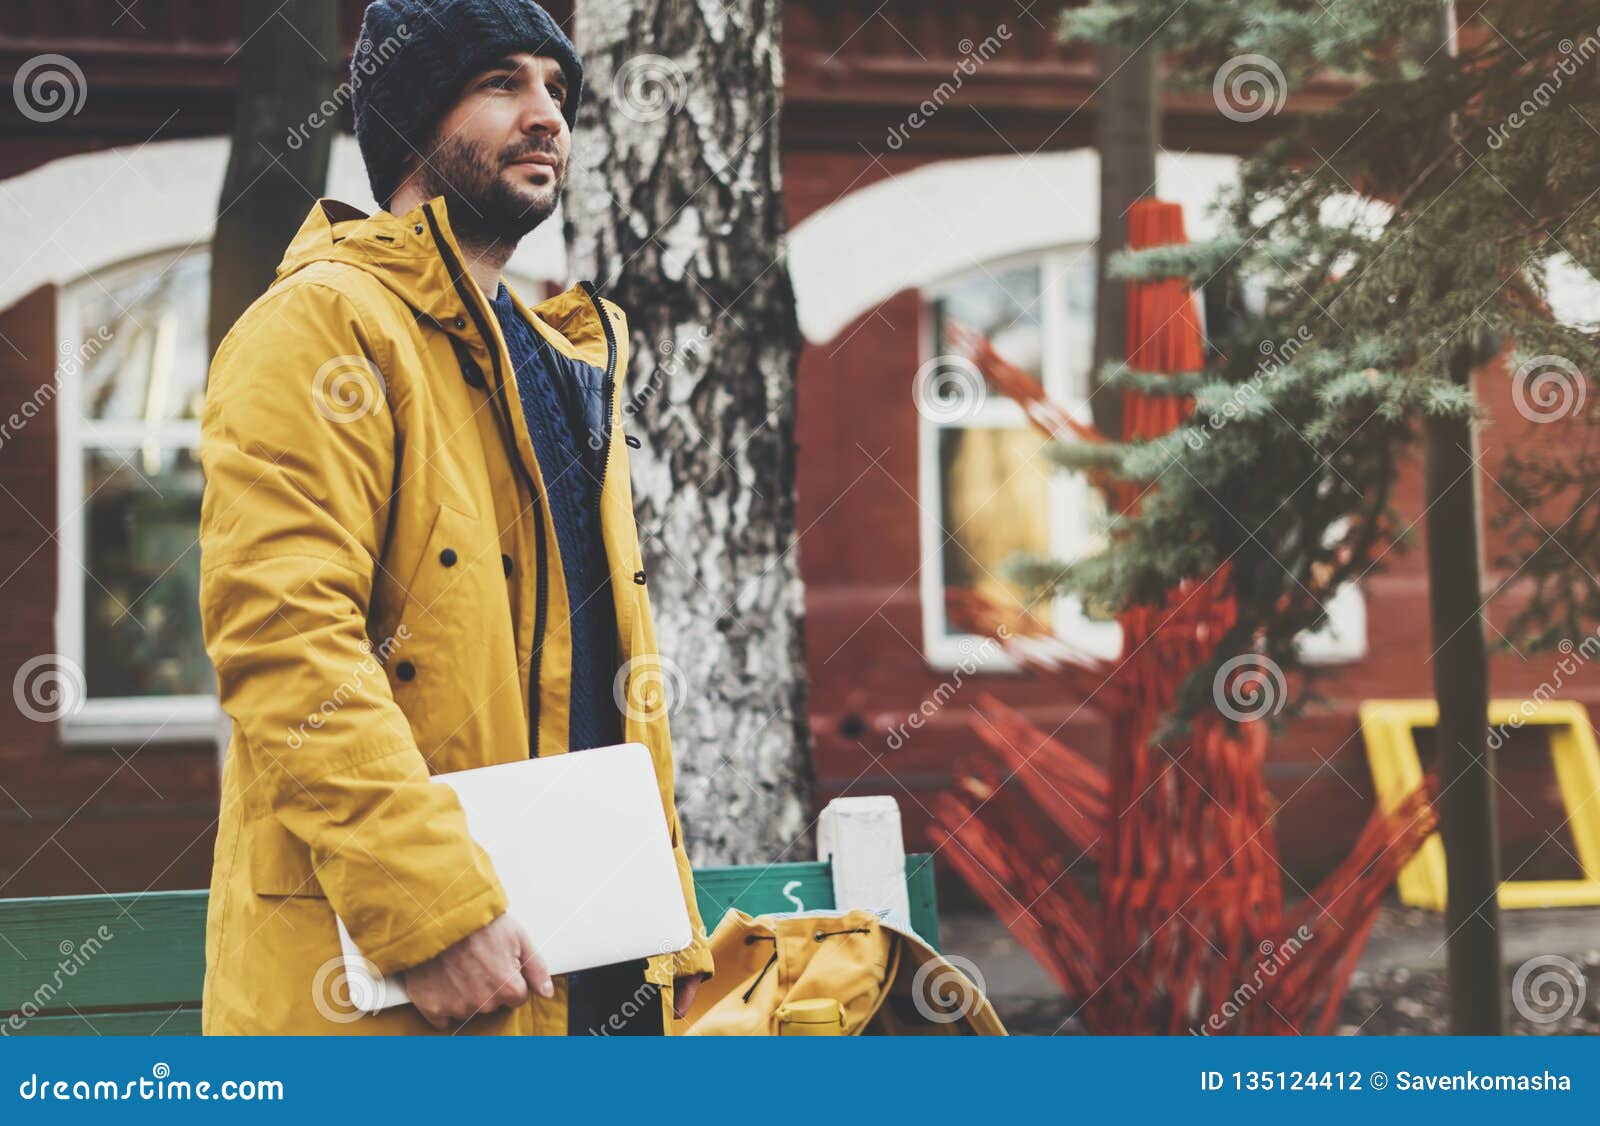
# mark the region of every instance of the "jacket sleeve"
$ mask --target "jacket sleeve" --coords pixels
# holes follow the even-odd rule
[[[674,954],[674,977],[702,974],[709,978],[715,972],[708,936],[698,908],[691,869],[681,841],[681,829],[675,810],[670,820],[676,857],[686,897],[694,937],[691,945]]]
[[[351,294],[313,282],[295,282],[268,295],[243,316],[218,351],[210,372],[202,420],[201,608],[206,647],[217,671],[221,702],[246,744],[242,763],[249,802],[259,803],[308,849],[321,888],[367,958],[386,974],[424,962],[505,912],[508,900],[487,856],[468,834],[464,814],[452,789],[430,783],[427,765],[373,652],[366,616],[382,554],[397,463],[389,343],[373,334]]]
[[[690,945],[674,955],[674,977],[696,974],[713,975],[714,968],[708,935],[698,905],[692,869],[683,843],[681,826],[675,803],[669,795],[667,807],[669,829],[691,925],[693,938]],[[670,751],[668,757],[670,771]]]

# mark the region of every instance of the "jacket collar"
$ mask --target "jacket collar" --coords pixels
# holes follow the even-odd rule
[[[371,215],[331,197],[318,200],[311,208],[276,270],[281,280],[315,262],[333,261],[351,264],[372,274],[421,316],[429,319],[441,330],[479,348],[494,348],[494,341],[484,340],[475,326],[483,318],[494,323],[489,303],[462,265],[464,257],[451,227],[444,197],[437,196],[399,216],[382,210]],[[531,306],[519,305],[568,345],[568,351],[575,357],[605,367],[607,354],[605,331],[593,302],[580,284]]]

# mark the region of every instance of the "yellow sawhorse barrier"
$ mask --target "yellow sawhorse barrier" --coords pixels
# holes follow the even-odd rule
[[[1496,700],[1490,702],[1488,721],[1491,744],[1510,730],[1535,726],[1550,728],[1551,755],[1583,878],[1570,880],[1503,881],[1498,891],[1499,905],[1505,909],[1600,905],[1600,751],[1585,707],[1572,701]],[[1371,700],[1361,704],[1360,721],[1378,799],[1386,808],[1423,783],[1423,773],[1414,734],[1416,728],[1437,726],[1439,708],[1434,700]],[[1447,901],[1446,856],[1441,836],[1434,832],[1398,876],[1397,889],[1402,903],[1442,911]]]

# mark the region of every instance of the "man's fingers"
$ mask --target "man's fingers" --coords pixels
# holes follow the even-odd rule
[[[419,1006],[419,1010],[431,1026],[439,1031],[448,1031],[452,1022],[439,1011],[430,1008],[424,1009]]]
[[[501,981],[493,999],[493,1005],[515,1008],[520,1006],[528,1000],[530,995],[528,984],[519,960],[518,964],[514,965],[509,974]]]
[[[680,977],[675,979],[674,999],[674,1016],[678,1019],[682,1019],[689,1010],[692,1005],[702,978],[698,975],[692,975],[687,977]]]
[[[554,996],[554,986],[546,964],[535,948],[525,931],[520,934],[520,958],[523,977],[531,988],[547,999]]]
[[[556,991],[546,964],[534,948],[524,929],[508,916],[503,915],[427,963],[406,972],[406,980],[412,1002],[434,1030],[448,1032],[479,1015],[505,1008],[517,1008],[527,1003],[533,990],[550,999]]]

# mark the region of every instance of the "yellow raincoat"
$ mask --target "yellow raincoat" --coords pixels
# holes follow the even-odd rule
[[[442,197],[402,215],[365,215],[331,199],[317,202],[292,242],[271,288],[235,324],[212,363],[202,422],[201,606],[206,643],[234,729],[225,764],[207,928],[203,1023],[205,1033],[432,1033],[412,1005],[357,1018],[347,1002],[334,914],[383,973],[425,962],[504,912],[508,899],[485,854],[468,836],[458,799],[429,775],[566,751],[571,621],[556,537],[505,344],[487,300],[463,267]],[[658,660],[614,381],[608,383],[609,433],[592,437],[605,452],[600,508],[625,677],[624,738],[651,748],[696,941],[686,951],[650,958],[646,978],[662,986],[663,1021],[670,1020],[673,976],[711,971],[712,961],[676,816],[668,720],[656,692]],[[532,307],[532,324],[559,352],[623,380],[629,364],[625,315],[583,283]],[[483,1034],[563,1034],[566,1025],[566,979],[557,977],[557,996],[474,1018],[462,1031]]]

